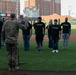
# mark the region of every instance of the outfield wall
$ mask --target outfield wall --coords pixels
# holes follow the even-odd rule
[[[76,25],[71,25],[71,29],[76,29]]]

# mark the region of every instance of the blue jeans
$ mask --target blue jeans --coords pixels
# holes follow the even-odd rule
[[[58,46],[59,38],[54,38],[52,37],[53,49],[54,50],[58,50]]]
[[[64,33],[62,34],[63,44],[63,48],[68,48],[68,46],[69,34],[68,33]]]
[[[49,42],[48,45],[49,48],[53,48],[52,37],[51,35],[48,35]]]
[[[29,50],[30,42],[29,44],[30,39],[30,35],[23,35],[24,47],[25,52],[26,51],[30,51]]]

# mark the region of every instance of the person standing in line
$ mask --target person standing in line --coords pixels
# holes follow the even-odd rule
[[[57,19],[54,20],[54,25],[51,26],[50,29],[52,37],[53,48],[53,52],[52,50],[53,54],[54,52],[58,53],[58,43],[61,36],[61,26],[57,24]]]
[[[27,22],[28,25],[27,30],[22,30],[23,39],[24,43],[24,51],[29,51],[30,43],[30,38],[32,34],[32,26],[29,21],[28,18],[28,17],[23,18],[23,15],[20,15],[21,24],[25,25]]]
[[[33,25],[35,30],[36,40],[36,44],[37,42],[38,48],[37,47],[38,51],[42,51],[43,42],[43,38],[45,34],[45,25],[42,21],[42,18],[40,17],[38,17],[38,22],[37,23],[33,23],[35,24]]]
[[[68,44],[69,38],[71,34],[71,25],[68,21],[68,18],[66,16],[65,21],[66,22],[61,23],[62,31],[62,41],[63,39],[62,44],[63,42],[62,48],[64,49],[68,49]]]
[[[18,49],[18,38],[19,28],[24,29],[26,30],[28,26],[27,25],[25,26],[21,24],[21,23],[16,20],[16,16],[13,12],[12,14],[11,12],[10,19],[6,20],[3,26],[2,30],[2,34],[5,39],[6,48],[7,52],[8,60],[9,71],[15,71],[17,68],[17,63]]]
[[[50,28],[53,24],[51,19],[49,22],[49,24],[46,28],[48,31],[48,40],[49,40],[48,44],[48,48],[51,49],[53,48],[52,38]]]

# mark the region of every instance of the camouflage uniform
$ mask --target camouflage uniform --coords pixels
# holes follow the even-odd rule
[[[9,67],[16,67],[17,62],[15,61],[17,61],[18,47],[18,38],[19,28],[24,29],[28,28],[27,27],[26,25],[21,25],[19,21],[18,23],[18,21],[14,19],[15,20],[8,19],[10,20],[7,20],[4,24],[2,29],[2,33],[5,38],[6,48],[8,55],[8,63]]]

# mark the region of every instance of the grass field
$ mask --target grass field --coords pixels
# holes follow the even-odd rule
[[[52,53],[52,50],[49,50],[48,48],[48,44],[47,40],[46,43],[44,40],[43,47],[43,52],[37,52],[36,48],[35,47],[35,41],[31,41],[30,44],[30,50],[29,52],[25,52],[23,49],[23,42],[21,41],[19,41],[19,48],[20,62],[25,62],[25,64],[20,64],[20,70],[33,70],[40,71],[38,70],[43,71],[76,71],[76,41],[74,40],[70,40],[69,43],[69,48],[68,50],[64,49],[66,50],[62,50],[62,41],[59,42],[59,53]],[[2,49],[0,51],[0,70],[6,70],[8,69],[7,62],[7,55],[6,51],[4,47],[2,47]],[[76,30],[74,29],[73,28],[72,33],[76,33]]]
[[[19,51],[20,58],[20,62],[25,62],[25,64],[21,64],[20,66],[20,70],[41,70],[46,71],[44,70],[49,71],[76,71],[76,47],[75,49],[76,45],[76,41],[70,41],[69,44],[69,49],[67,50],[62,50],[62,44],[60,43],[62,43],[60,40],[59,47],[59,53],[54,53],[50,52],[53,50],[49,50],[48,47],[48,42],[44,42],[43,51],[44,52],[37,52],[37,50],[35,48],[35,42],[34,41],[30,43],[31,47],[30,46],[30,51],[29,52],[25,52],[23,49],[23,42],[21,41],[20,40],[19,45],[20,53]],[[0,68],[1,70],[5,70],[8,69],[7,62],[7,56],[5,48],[2,48],[2,50],[0,50]]]

